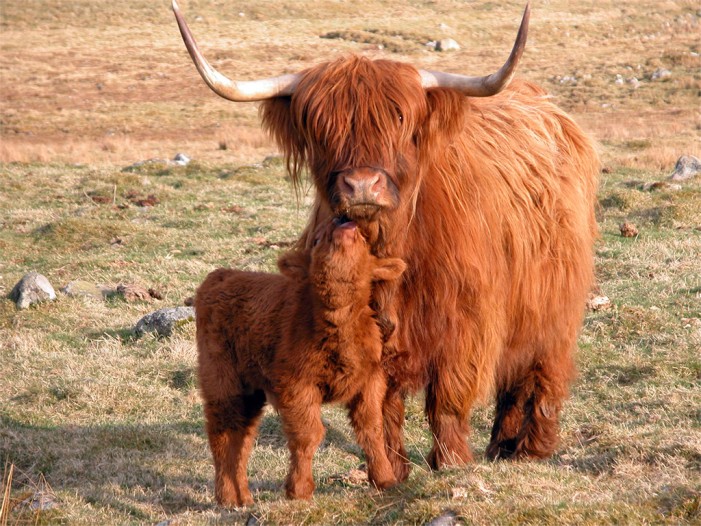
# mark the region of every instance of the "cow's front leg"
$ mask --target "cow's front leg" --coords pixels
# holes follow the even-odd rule
[[[426,396],[426,414],[433,434],[434,444],[427,458],[430,467],[435,470],[448,466],[456,466],[463,465],[474,460],[466,439],[469,433],[469,418],[472,400],[468,393],[460,392],[456,387],[463,387],[450,374],[454,371],[450,368],[445,368],[427,385]]]

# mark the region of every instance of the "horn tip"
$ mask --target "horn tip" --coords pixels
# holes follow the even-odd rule
[[[178,12],[179,12],[179,8],[178,4],[176,0],[172,0],[172,7],[173,11]]]

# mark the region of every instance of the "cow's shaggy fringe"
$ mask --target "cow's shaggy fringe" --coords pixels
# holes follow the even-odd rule
[[[449,89],[422,90],[415,68],[396,62],[349,57],[308,69],[293,96],[265,101],[261,110],[264,124],[284,151],[293,181],[299,182],[303,168],[308,168],[318,191],[316,205],[301,243],[308,243],[317,222],[340,213],[335,173],[352,167],[375,166],[384,169],[399,191],[398,204],[363,224],[377,255],[403,257],[409,265],[400,286],[378,286],[373,296],[388,328],[385,358],[391,388],[385,403],[385,424],[389,450],[398,452],[393,460],[398,477],[408,473],[399,457],[404,454],[401,433],[403,417],[402,397],[409,390],[426,388],[426,412],[436,440],[428,459],[433,467],[469,461],[471,453],[465,442],[472,404],[490,393],[495,396],[497,411],[488,453],[491,458],[546,457],[557,444],[558,415],[574,374],[573,353],[586,299],[593,277],[592,245],[597,234],[594,209],[599,163],[591,143],[574,122],[547,99],[543,91],[527,82],[515,81],[505,92],[489,98],[467,98]]]

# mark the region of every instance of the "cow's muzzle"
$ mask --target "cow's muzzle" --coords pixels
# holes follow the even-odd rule
[[[359,216],[364,217],[371,215],[383,208],[392,207],[394,203],[395,187],[385,170],[374,167],[360,167],[341,171],[337,174],[336,183],[336,191],[339,201],[338,205],[352,219]]]

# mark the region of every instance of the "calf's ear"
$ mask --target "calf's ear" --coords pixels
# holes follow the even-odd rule
[[[308,274],[308,270],[310,263],[309,255],[307,252],[298,250],[292,250],[280,256],[278,260],[278,268],[282,274],[296,280],[302,280],[306,278]]]
[[[373,271],[373,281],[390,281],[399,278],[406,269],[406,264],[402,259],[396,258],[386,258],[382,259],[377,259],[376,266]]]

